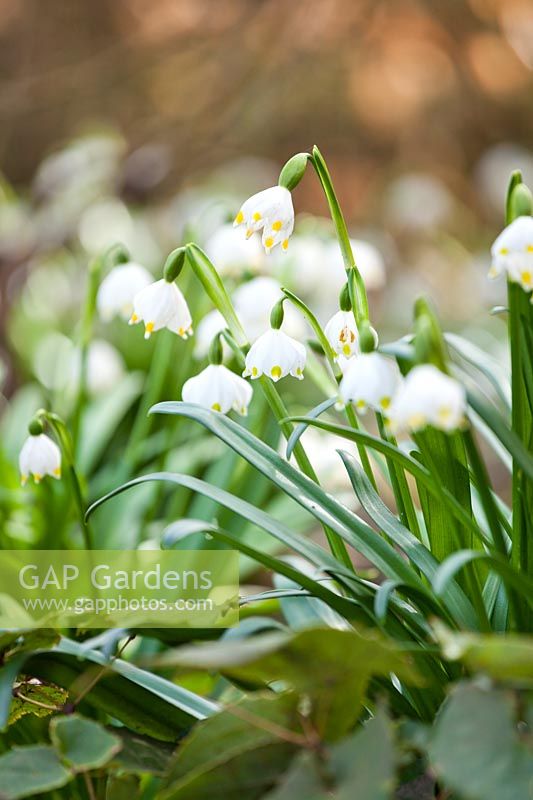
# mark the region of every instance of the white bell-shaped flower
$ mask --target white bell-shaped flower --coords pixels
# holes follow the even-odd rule
[[[492,265],[488,276],[494,278],[506,271],[511,280],[520,283],[528,292],[532,287],[532,261],[531,254],[533,254],[533,216],[519,216],[503,230],[494,242],[491,249]]]
[[[61,453],[59,448],[55,442],[44,433],[36,435],[30,435],[24,443],[19,456],[19,466],[22,485],[25,485],[30,475],[33,476],[35,483],[39,483],[46,474],[57,479],[61,478]]]
[[[401,376],[396,362],[374,351],[370,353],[363,353],[351,359],[345,371],[339,388],[341,399],[345,404],[352,402],[360,413],[365,413],[369,407],[386,414],[390,405],[392,398],[401,380]]]
[[[182,389],[182,399],[186,402],[196,403],[210,409],[223,413],[228,413],[232,408],[243,416],[247,414],[248,405],[251,401],[253,392],[249,383],[221,364],[210,364],[202,372],[186,381]]]
[[[415,366],[408,374],[394,398],[389,411],[389,421],[391,429],[395,432],[402,431],[417,431],[429,425],[444,431],[452,431],[464,426],[466,415],[466,395],[464,387],[455,379],[442,373],[438,368],[430,364]]]
[[[153,332],[166,328],[185,339],[192,334],[192,320],[188,306],[183,295],[174,282],[168,282],[163,278],[141,290],[135,295],[133,303],[133,313],[128,324],[135,324],[144,320],[145,328],[145,339],[148,339]]]
[[[353,313],[349,311],[340,310],[329,320],[325,327],[324,331],[327,339],[332,348],[338,356],[342,355],[346,358],[350,358],[360,351],[358,344],[359,336]]]
[[[269,253],[276,245],[281,244],[282,250],[287,250],[290,236],[294,227],[294,211],[291,193],[287,188],[278,185],[267,189],[253,195],[243,204],[234,221],[235,227],[242,224],[246,225],[246,234],[248,238],[256,231],[263,230],[262,242],[266,252]]]
[[[524,291],[529,292],[533,290],[533,250],[526,253],[513,253],[508,256],[507,261],[507,272],[509,279],[513,282],[520,284]]]
[[[302,344],[278,329],[271,328],[259,337],[252,346],[247,354],[245,364],[244,377],[251,376],[253,380],[265,374],[275,382],[289,374],[298,379],[303,379],[303,372],[306,360],[306,349]]]
[[[153,280],[152,275],[142,266],[132,261],[115,267],[109,272],[100,285],[97,296],[97,309],[102,319],[106,321],[118,315],[127,320],[133,312],[133,299],[138,292],[148,286]]]

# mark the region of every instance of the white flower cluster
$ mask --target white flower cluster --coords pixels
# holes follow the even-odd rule
[[[383,414],[391,431],[417,431],[429,425],[445,431],[452,431],[464,425],[466,417],[466,395],[462,385],[430,364],[416,366],[403,379],[395,361],[376,352],[361,353],[358,329],[352,311],[338,310],[325,325],[325,333],[343,373],[339,394],[344,403],[353,403],[360,414],[370,408]],[[253,344],[246,355],[243,376],[238,376],[221,363],[223,343],[220,335],[226,324],[218,310],[210,312],[200,324],[196,355],[204,357],[209,343],[219,335],[218,347],[212,347],[211,364],[184,383],[182,390],[182,399],[224,414],[233,410],[245,416],[254,391],[245,378],[258,379],[263,375],[276,382],[288,375],[302,381],[306,360],[306,347],[297,339],[280,329],[284,314],[280,302],[278,320],[269,324],[270,311],[282,298],[281,285],[271,277],[258,277],[238,288],[233,296],[235,310]],[[157,281],[139,264],[130,262],[114,267],[102,282],[97,297],[97,309],[104,320],[120,315],[132,324],[144,322],[146,338],[164,327],[185,339],[192,334],[192,319],[185,297],[168,275]],[[282,186],[275,186],[251,196],[242,206],[235,219],[234,226],[246,225],[246,238],[262,230],[262,243],[267,254],[278,245],[285,251],[295,223],[291,192]],[[511,280],[517,281],[528,291],[533,288],[533,218],[521,216],[499,236],[493,247],[493,273],[507,272]],[[20,454],[20,468],[23,484],[31,474],[37,484],[46,474],[59,479],[61,472],[61,453],[57,445],[41,431],[26,440]],[[234,263],[257,262],[262,254],[235,244],[233,228],[227,228],[209,244],[212,249],[233,247],[228,269]],[[296,337],[303,335],[302,322],[294,308],[289,305],[285,318],[286,329]],[[384,274],[382,262],[370,253],[376,286],[380,285]]]
[[[428,364],[415,366],[403,380],[395,362],[376,352],[358,355],[348,363],[340,387],[340,396],[344,403],[352,402],[360,413],[365,413],[369,407],[384,414],[392,433],[415,432],[429,426],[448,432],[464,427],[466,416],[466,394],[464,388],[457,380],[444,374],[435,366]]]
[[[520,216],[504,229],[494,242],[491,249],[492,261],[489,277],[494,278],[506,273],[510,281],[520,284],[525,291],[529,292],[533,290],[533,216]]]

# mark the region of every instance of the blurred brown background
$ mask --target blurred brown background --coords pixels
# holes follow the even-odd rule
[[[3,171],[14,184],[28,183],[44,154],[91,123],[112,123],[125,135],[132,150],[144,145],[165,147],[141,153],[136,164],[148,173],[137,182],[152,190],[163,176],[172,192],[187,173],[205,170],[243,153],[281,159],[318,141],[343,180],[348,217],[373,213],[367,199],[377,193],[385,175],[398,168],[431,168],[455,188],[466,179],[483,151],[494,142],[509,141],[528,147],[533,139],[532,87],[533,47],[533,5],[530,0],[297,0],[0,0],[0,143]],[[162,169],[163,153],[172,169]]]

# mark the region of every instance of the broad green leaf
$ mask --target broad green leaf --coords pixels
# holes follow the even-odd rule
[[[106,789],[105,800],[138,800],[141,796],[141,791],[140,778],[134,775],[109,775],[107,780]]]
[[[0,757],[0,800],[19,800],[19,798],[33,798],[38,794],[62,787],[68,783],[72,777],[71,773],[61,764],[58,755],[53,747],[42,745],[31,746],[14,748]]]
[[[112,764],[122,770],[129,773],[148,773],[161,776],[165,774],[174,751],[173,746],[154,739],[136,734],[125,727],[117,727],[112,729],[113,734],[119,738],[121,743],[121,749],[113,758]]]
[[[320,766],[311,752],[302,750],[293,760],[287,772],[279,777],[276,788],[265,796],[263,800],[297,800],[301,798],[307,800],[326,800],[332,795],[325,788],[321,779]]]
[[[395,781],[395,755],[391,724],[384,712],[378,709],[377,714],[364,725],[363,729],[336,745],[332,750],[330,758],[330,767],[335,778],[337,800],[387,800],[391,797]]]
[[[164,654],[158,663],[201,669],[217,669],[228,676],[252,685],[267,686],[276,680],[312,700],[311,717],[317,730],[328,740],[338,739],[351,728],[358,718],[367,685],[371,677],[378,675],[388,677],[392,672],[407,683],[417,685],[420,681],[409,654],[372,632],[343,631],[316,627],[292,634],[272,633],[239,642],[219,642],[186,647]]]
[[[461,684],[445,703],[438,717],[429,745],[430,765],[446,788],[470,800],[514,800],[530,798],[533,784],[533,754],[519,739],[515,723],[516,711],[512,696],[502,691],[484,690],[471,684]]]
[[[527,688],[533,687],[533,641],[528,637],[515,634],[499,635],[484,635],[454,632],[440,625],[434,628],[446,658],[463,663],[473,673],[483,673],[496,680]]]
[[[55,716],[50,723],[50,737],[62,761],[75,771],[84,771],[103,767],[121,748],[121,740],[94,720],[84,718],[77,714],[72,714],[67,716]]]
[[[213,800],[214,796],[228,800],[256,800],[269,790],[279,774],[284,772],[296,748],[293,742],[282,737],[285,730],[290,740],[293,731],[300,735],[295,696],[270,694],[270,696],[249,698],[197,725],[179,747],[164,784],[158,795],[158,800]]]
[[[152,413],[178,414],[196,420],[221,439],[324,524],[336,533],[368,559],[388,577],[399,579],[424,591],[424,585],[416,573],[396,552],[387,542],[376,536],[374,531],[355,514],[299,471],[291,466],[273,450],[265,445],[241,426],[224,416],[192,404],[168,402],[159,404],[152,409]]]
[[[23,716],[29,714],[39,717],[45,717],[62,708],[69,698],[66,690],[53,684],[43,683],[34,678],[23,676],[15,684],[13,691],[14,695],[11,705],[8,724],[11,725]]]

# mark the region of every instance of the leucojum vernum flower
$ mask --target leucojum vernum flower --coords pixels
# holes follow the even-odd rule
[[[171,252],[158,281],[133,261],[113,267],[98,289],[97,306],[103,319],[130,314],[130,324],[144,322],[146,338],[165,327],[146,374],[145,395],[135,408],[130,398],[116,435],[128,434],[122,484],[108,489],[115,447],[98,455],[94,484],[110,492],[87,509],[83,481],[76,476],[77,459],[90,461],[82,436],[94,421],[90,356],[96,340],[81,339],[77,397],[70,418],[73,434],[55,412],[40,409],[32,420],[19,459],[22,483],[60,477],[62,459],[70,486],[35,493],[55,507],[66,497],[64,546],[73,545],[72,508],[75,504],[86,549],[93,549],[86,518],[100,505],[146,481],[166,482],[169,492],[186,488],[174,505],[165,492],[153,492],[145,511],[150,527],[139,548],[172,549],[185,533],[206,533],[273,573],[272,588],[237,598],[250,606],[262,599],[260,628],[285,626],[279,648],[270,635],[266,651],[250,611],[255,644],[251,652],[244,625],[230,646],[245,646],[241,680],[230,688],[245,712],[238,725],[258,718],[265,701],[243,680],[272,664],[296,678],[294,652],[305,671],[305,704],[296,694],[300,684],[269,697],[284,750],[302,748],[310,797],[359,787],[343,785],[347,770],[337,770],[339,746],[364,766],[361,754],[384,745],[387,763],[378,785],[394,791],[406,765],[435,784],[429,789],[481,800],[491,796],[525,797],[531,785],[531,764],[520,761],[521,787],[514,793],[507,772],[494,790],[492,773],[486,790],[464,779],[470,762],[459,762],[470,742],[446,751],[458,718],[471,724],[471,708],[482,709],[490,696],[494,722],[513,720],[506,745],[512,754],[525,749],[518,725],[525,724],[531,680],[530,659],[533,515],[533,373],[531,368],[533,263],[533,198],[516,173],[507,192],[506,227],[492,245],[492,276],[506,275],[507,306],[499,307],[509,331],[512,370],[509,391],[483,352],[457,335],[444,335],[435,310],[425,298],[416,299],[412,333],[382,345],[372,324],[371,302],[329,172],[318,149],[294,156],[283,168],[278,185],[255,194],[243,203],[234,221],[250,235],[261,233],[265,262],[277,261],[273,249],[286,250],[295,224],[291,192],[312,162],[330,211],[329,250],[333,229],[340,245],[333,260],[343,286],[328,286],[328,305],[316,314],[305,288],[305,258],[297,269],[297,283],[282,287],[270,273],[235,286],[236,275],[250,277],[258,263],[245,264],[245,247],[233,249],[223,270],[230,279],[227,287],[210,257],[193,241]],[[193,331],[188,303],[175,282],[183,269],[193,270],[191,306],[205,313],[195,359],[181,358],[171,348],[192,355],[169,332],[186,339]],[[238,718],[226,705],[220,709],[188,690],[184,702],[205,709],[199,735],[211,741],[225,720]],[[483,455],[486,446],[511,475],[509,497],[499,498]],[[400,758],[387,755],[410,723],[428,730],[423,743],[402,742]],[[232,673],[218,644],[207,643],[208,662],[230,681]],[[135,713],[135,702],[123,720],[123,705],[110,694],[102,710],[126,726]],[[303,593],[317,622],[302,629],[293,602]],[[209,435],[232,449],[230,457],[212,465]],[[301,773],[280,762],[280,792]],[[222,236],[210,235],[212,254],[232,236],[225,224]],[[309,521],[293,531],[292,515],[298,503]],[[164,429],[160,414],[178,416],[185,424]],[[206,774],[196,747],[193,779]],[[175,699],[179,671],[172,682],[157,678]],[[149,702],[144,702],[139,730],[150,724]],[[182,772],[178,784],[163,786],[165,798],[184,785]],[[120,371],[104,382],[106,392],[122,380]],[[181,730],[163,728],[163,739],[177,739]],[[304,706],[299,725],[293,730],[293,710]],[[206,429],[196,439],[186,426],[197,424]],[[153,742],[162,734],[158,704]],[[331,673],[328,702],[323,702],[324,679]],[[255,794],[270,797],[274,779]],[[77,652],[67,638],[62,657]],[[472,685],[468,704],[456,699]],[[161,395],[167,385],[174,394],[166,403]],[[341,477],[327,484],[336,463]],[[291,416],[291,406],[313,410]],[[355,676],[362,697],[352,698]],[[184,474],[198,463],[201,476]],[[393,761],[402,762],[402,770],[393,776]],[[237,765],[240,752],[236,746],[231,754]],[[468,678],[479,671],[484,681]],[[513,648],[504,638],[513,632]]]

